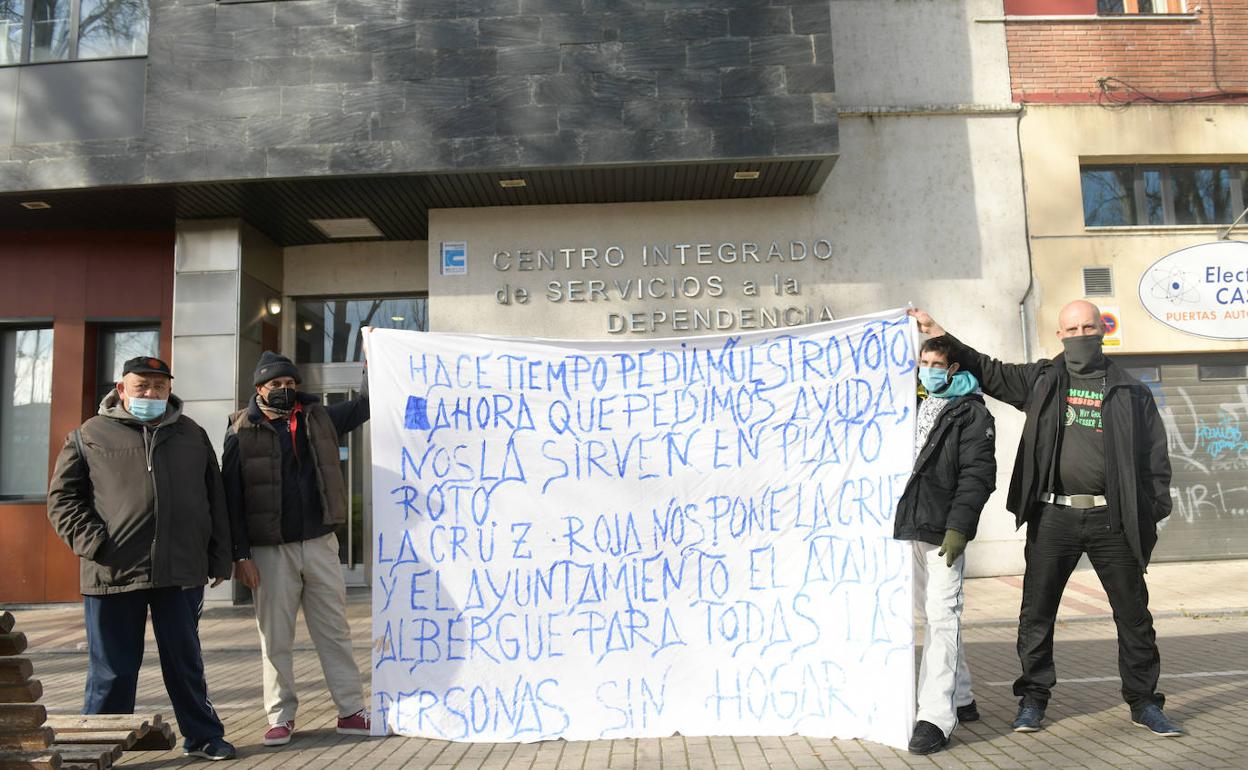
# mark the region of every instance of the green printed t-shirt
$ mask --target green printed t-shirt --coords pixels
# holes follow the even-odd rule
[[[1104,392],[1104,377],[1090,379],[1071,379],[1065,401],[1061,447],[1057,472],[1057,491],[1062,494],[1104,494],[1106,490],[1104,444],[1102,425],[1102,403]]]

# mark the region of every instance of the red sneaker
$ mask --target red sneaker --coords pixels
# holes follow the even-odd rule
[[[263,744],[267,746],[277,746],[284,745],[289,743],[293,734],[295,723],[292,721],[285,721],[277,724],[269,728],[263,736]]]
[[[368,714],[365,710],[361,710],[351,715],[338,718],[336,732],[343,735],[361,735],[365,736],[370,735],[371,720]]]

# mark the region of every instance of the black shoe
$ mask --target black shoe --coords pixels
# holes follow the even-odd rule
[[[1015,732],[1027,733],[1036,732],[1041,729],[1040,723],[1044,718],[1045,710],[1041,707],[1025,704],[1020,706],[1012,727]]]
[[[1133,716],[1133,723],[1138,726],[1146,728],[1156,735],[1167,737],[1178,737],[1184,735],[1184,731],[1170,721],[1158,705],[1149,705],[1137,716]]]
[[[972,722],[980,720],[980,714],[977,708],[977,703],[973,700],[970,704],[956,707],[956,715],[959,722],[964,723]]]
[[[185,746],[183,752],[184,756],[191,756],[213,761],[236,759],[235,746],[220,738],[213,738],[198,744]]]
[[[941,750],[947,745],[949,738],[945,736],[942,730],[932,723],[925,721],[918,721],[915,726],[914,731],[908,745],[909,752],[913,754],[922,755],[934,753]]]

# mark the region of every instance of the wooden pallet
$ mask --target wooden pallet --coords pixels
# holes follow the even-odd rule
[[[53,731],[44,725],[47,716],[45,707],[37,703],[43,693],[42,683],[33,677],[33,665],[28,658],[16,657],[26,650],[28,643],[25,634],[15,631],[15,618],[10,612],[0,612],[0,770],[26,770],[50,768],[54,770],[63,766],[63,760],[60,755],[50,750],[54,737]]]
[[[49,751],[29,752],[20,752],[0,751],[0,770],[59,770],[64,766],[61,755]]]
[[[169,725],[165,723],[151,729],[148,733],[137,740],[130,750],[139,751],[168,751],[174,749],[178,746],[177,735]]]
[[[177,747],[177,737],[170,725],[163,720],[160,714],[148,718],[138,715],[90,715],[50,716],[46,724],[56,732],[56,745],[112,742],[123,746],[123,750],[169,750]]]
[[[30,728],[22,728],[0,733],[0,750],[15,751],[37,751],[46,749],[53,744],[54,735],[52,729],[45,726]]]
[[[14,657],[2,657],[0,661],[0,685],[17,685],[29,680],[33,673],[33,665],[28,658]]]
[[[51,748],[52,752],[60,756],[64,764],[73,764],[77,766],[89,766],[103,770],[112,767],[113,762],[121,758],[123,752],[119,745],[112,744],[54,744]]]
[[[177,735],[159,714],[149,717],[133,715],[84,715],[48,716],[45,707],[38,703],[43,694],[42,682],[33,678],[33,665],[29,659],[17,656],[26,650],[28,642],[23,633],[14,631],[15,619],[11,613],[0,611],[0,770],[106,770],[128,750],[169,750],[177,747]]]

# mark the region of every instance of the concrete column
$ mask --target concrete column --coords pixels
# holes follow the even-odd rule
[[[228,415],[236,409],[239,389],[239,302],[242,258],[241,221],[228,220],[181,221],[177,224],[173,312],[172,368],[175,378],[174,391],[184,402],[184,412],[206,430],[219,457],[221,452]],[[206,591],[206,599],[229,601],[232,597],[231,583]]]

